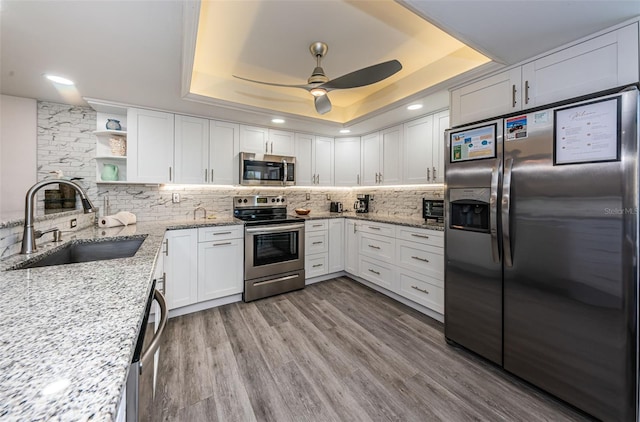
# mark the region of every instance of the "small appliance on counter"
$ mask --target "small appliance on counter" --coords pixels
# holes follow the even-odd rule
[[[369,207],[370,195],[368,194],[359,194],[358,193],[356,202],[354,204],[354,209],[356,213],[368,213],[369,211]]]
[[[343,204],[340,202],[331,202],[330,207],[330,212],[340,213],[343,212]]]
[[[444,200],[435,200],[423,198],[423,217],[426,221],[429,219],[435,219],[439,223],[444,223]]]

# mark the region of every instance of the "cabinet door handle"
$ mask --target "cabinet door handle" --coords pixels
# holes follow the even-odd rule
[[[165,256],[168,256],[168,249],[169,251],[168,243],[169,245],[168,239],[165,239],[164,243],[165,245],[165,251],[164,249]]]
[[[323,266],[323,264],[316,264],[312,266],[314,267],[312,268],[321,267]]]
[[[357,174],[357,185],[360,185],[360,176],[361,175]]]
[[[425,235],[418,234],[412,233],[411,236],[416,237],[422,238],[429,239],[429,236]]]
[[[431,180],[430,173],[430,168],[427,168],[427,181],[430,181]]]
[[[211,173],[210,182],[213,183],[214,179],[214,169],[211,169]]]
[[[381,173],[379,173],[379,183],[382,184],[383,180],[383,174]]]
[[[380,272],[376,271],[372,269],[368,269],[368,271],[377,275],[380,275]]]
[[[169,166],[169,181],[172,181],[172,168],[173,167]]]
[[[429,291],[425,290],[427,289],[422,289],[416,286],[411,285],[413,286],[410,287],[421,292],[426,293],[424,294],[429,294]]]
[[[371,248],[379,250],[382,249],[378,246],[369,244],[368,246]]]
[[[529,82],[527,81],[525,81],[525,94],[524,92],[525,100],[525,104],[528,104],[529,102]]]
[[[213,246],[217,246],[230,245],[233,243],[231,242],[224,242],[222,243],[214,243]]]
[[[205,182],[208,182],[208,172],[206,168],[204,171],[204,176]]]
[[[268,146],[269,142],[267,141],[265,141],[265,153],[268,153]]]
[[[426,262],[428,263],[429,261],[428,259],[419,257],[417,256],[413,256],[410,258],[421,261]]]
[[[512,108],[515,108],[516,106],[516,95],[517,91],[516,86],[514,83],[512,86]]]
[[[318,241],[316,242],[312,242],[313,245],[322,244],[324,243],[322,241]]]
[[[273,140],[271,143],[271,151],[270,151],[273,155]]]
[[[166,295],[167,285],[167,281],[166,272],[163,272],[163,278],[162,276],[163,286],[162,293]]]
[[[316,184],[319,184],[320,182],[320,177],[318,173],[316,179]]]
[[[436,169],[437,168],[433,167],[433,181],[436,181]]]

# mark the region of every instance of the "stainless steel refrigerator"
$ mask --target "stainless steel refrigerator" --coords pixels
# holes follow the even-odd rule
[[[447,145],[445,197],[445,338],[480,354],[518,376],[602,420],[637,421],[638,386],[638,90],[634,87],[612,94],[447,130]]]

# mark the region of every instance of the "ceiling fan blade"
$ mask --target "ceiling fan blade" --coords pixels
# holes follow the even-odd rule
[[[313,98],[315,99],[314,100],[316,111],[320,114],[324,114],[330,111],[331,111],[332,106],[327,94]]]
[[[294,85],[282,84],[272,83],[261,81],[253,80],[246,78],[234,75],[231,75],[235,78],[255,83],[273,86],[283,87],[300,88],[307,90],[307,91],[314,87],[314,85],[304,84],[306,85]]]
[[[347,74],[320,85],[319,87],[329,90],[338,89],[344,89],[360,87],[376,83],[389,77],[401,70],[403,65],[397,60],[392,60],[361,69]]]

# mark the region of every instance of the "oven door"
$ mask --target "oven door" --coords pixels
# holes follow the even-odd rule
[[[256,226],[249,226],[245,228],[245,280],[247,280],[304,269],[304,223],[271,224]]]
[[[271,185],[278,186],[295,184],[295,157],[290,157],[249,153],[240,153],[240,181],[242,185]]]

